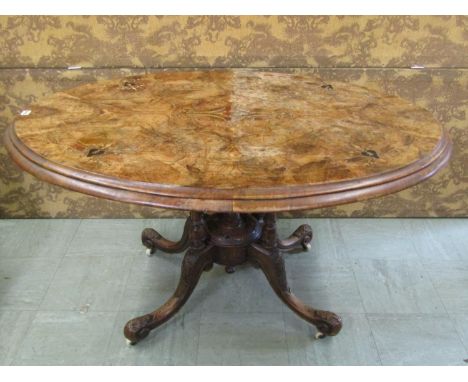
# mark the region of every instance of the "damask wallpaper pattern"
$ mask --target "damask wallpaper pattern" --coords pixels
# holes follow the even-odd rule
[[[339,80],[356,83],[380,89],[390,94],[396,94],[429,109],[449,130],[454,143],[454,153],[449,167],[428,181],[410,189],[385,197],[332,208],[299,212],[299,216],[468,216],[468,128],[466,121],[468,110],[468,16],[438,17],[433,16],[403,17],[353,16],[335,17],[313,16],[306,17],[272,16],[100,16],[21,16],[17,17],[0,17],[0,134],[10,124],[19,110],[45,94],[100,79],[143,73],[153,70],[220,67],[254,67],[266,70],[316,73],[327,81]],[[11,162],[2,144],[0,148],[0,217],[135,217],[180,216],[180,212],[153,209],[89,197],[42,182],[21,171]],[[414,65],[423,65],[426,69],[410,69]],[[68,70],[68,66],[80,66],[79,70]]]

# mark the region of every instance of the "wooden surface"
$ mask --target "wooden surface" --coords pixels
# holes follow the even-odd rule
[[[430,176],[447,162],[451,146],[447,135],[429,112],[404,100],[361,87],[337,82],[325,83],[316,77],[244,70],[165,72],[100,82],[79,87],[47,97],[30,107],[31,113],[16,120],[14,129],[7,134],[7,148],[20,166],[46,180],[81,192],[113,199],[150,205],[193,210],[254,212],[302,209],[349,202],[400,190]]]

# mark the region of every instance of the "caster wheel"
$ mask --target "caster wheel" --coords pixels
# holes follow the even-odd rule
[[[310,241],[309,243],[303,244],[303,246],[304,250],[309,251],[311,250],[311,246],[312,248]]]
[[[315,339],[321,339],[326,337],[326,335],[325,334],[321,332],[317,332],[315,335]]]
[[[138,342],[132,342],[131,340],[127,339],[126,338],[126,343],[128,346],[132,346],[136,344]]]
[[[226,266],[225,268],[225,272],[229,274],[233,273],[235,272],[235,268],[231,266]]]
[[[147,248],[145,252],[148,257],[151,257],[154,253],[155,251],[153,249],[149,248]]]

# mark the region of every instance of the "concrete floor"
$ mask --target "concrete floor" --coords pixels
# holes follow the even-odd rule
[[[0,364],[9,365],[382,365],[468,365],[468,219],[295,219],[279,221],[281,235],[287,236],[300,224],[307,222],[315,229],[311,252],[286,255],[286,264],[292,290],[306,302],[318,308],[331,310],[342,315],[345,326],[337,337],[314,340],[315,329],[294,315],[276,297],[259,270],[245,266],[228,276],[219,265],[204,275],[190,300],[177,316],[136,346],[127,346],[121,333],[125,322],[137,315],[151,311],[165,301],[176,288],[182,255],[158,254],[148,259],[139,240],[143,227],[152,227],[175,240],[182,230],[183,220],[0,220]]]

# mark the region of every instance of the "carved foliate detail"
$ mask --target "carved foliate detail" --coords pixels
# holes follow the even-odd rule
[[[300,226],[296,229],[292,235],[296,237],[301,239],[303,244],[307,244],[311,242],[313,235],[312,230],[310,226],[306,224]]]
[[[308,249],[313,236],[312,228],[307,224],[303,224],[296,229],[287,239],[282,240],[278,240],[278,247],[284,251],[288,251],[298,249]]]
[[[340,317],[334,313],[327,311],[316,310],[312,313],[314,313],[314,321],[312,322],[320,332],[327,336],[333,336],[339,333],[342,327],[342,321]]]
[[[190,219],[191,223],[191,227],[189,235],[190,247],[196,249],[200,249],[206,246],[209,236],[209,234],[206,225],[205,219],[202,213],[198,212],[191,212]]]

